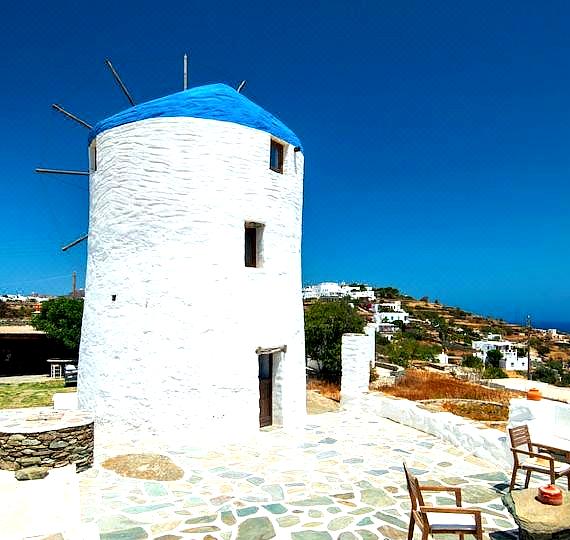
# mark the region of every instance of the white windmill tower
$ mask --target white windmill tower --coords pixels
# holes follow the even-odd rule
[[[188,438],[189,433],[249,433],[269,424],[295,426],[305,421],[304,327],[301,294],[301,232],[304,159],[300,141],[281,121],[227,85],[215,84],[190,89],[132,107],[101,122],[89,131],[90,205],[86,291],[79,365],[78,392],[80,407],[94,412],[98,420],[116,429]]]

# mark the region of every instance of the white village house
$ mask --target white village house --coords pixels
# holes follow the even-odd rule
[[[297,426],[303,424],[306,415],[305,386],[304,330],[301,288],[301,237],[304,157],[299,139],[282,122],[227,85],[216,84],[194,88],[132,107],[97,124],[90,134],[90,213],[85,304],[79,360],[78,396],[80,408],[91,411],[110,428],[179,437],[191,444],[192,436],[216,432],[228,436],[256,431],[262,425]],[[188,283],[200,283],[189,296]]]
[[[402,309],[400,300],[393,300],[380,303],[374,305],[374,318],[377,325],[381,323],[392,323],[395,321],[401,321],[405,324],[409,324],[409,313]]]
[[[492,350],[497,350],[501,352],[502,358],[499,363],[500,368],[510,371],[525,371],[528,365],[526,356],[518,356],[517,347],[513,342],[507,340],[503,340],[501,336],[497,334],[489,334],[485,340],[472,341],[472,347],[475,351],[475,355],[485,362],[487,359],[487,353]]]
[[[323,282],[318,284],[306,286],[302,288],[303,300],[329,298],[341,298],[348,297],[351,299],[364,299],[374,301],[375,299],[375,294],[372,287],[366,285],[363,291],[359,286],[352,286],[344,284],[340,284],[335,282]]]

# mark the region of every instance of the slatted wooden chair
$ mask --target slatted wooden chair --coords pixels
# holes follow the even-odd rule
[[[549,476],[551,485],[554,485],[557,479],[566,475],[568,483],[568,488],[570,491],[570,464],[558,461],[550,454],[542,452],[540,447],[532,443],[527,424],[519,426],[509,429],[509,433],[513,455],[514,464],[510,486],[510,491],[514,488],[516,481],[516,476],[519,469],[526,471],[525,488],[528,488],[532,472],[544,474]],[[561,454],[565,451],[560,450]]]
[[[462,507],[461,488],[455,487],[420,485],[416,477],[411,474],[404,463],[404,469],[411,502],[410,519],[408,533],[408,540],[412,540],[415,524],[421,531],[423,540],[427,540],[432,534],[458,534],[460,539],[462,540],[466,534],[475,536],[476,540],[482,540],[483,534],[481,515],[481,510]],[[424,503],[423,492],[447,492],[454,493],[457,506],[432,506]]]

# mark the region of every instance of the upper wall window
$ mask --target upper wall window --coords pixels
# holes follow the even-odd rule
[[[274,171],[279,173],[283,173],[284,155],[284,145],[272,139],[271,141],[270,154],[270,169]]]
[[[97,159],[96,142],[97,141],[93,140],[89,147],[89,171],[94,173],[97,169]]]
[[[245,267],[262,267],[263,243],[263,237],[264,225],[260,223],[246,222],[245,225]]]

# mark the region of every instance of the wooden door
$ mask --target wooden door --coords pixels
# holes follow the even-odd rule
[[[262,354],[258,356],[259,372],[259,404],[260,416],[259,414],[260,427],[268,426],[272,424],[272,378],[273,356],[272,354]]]

